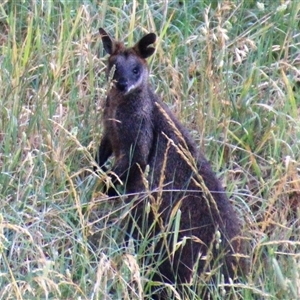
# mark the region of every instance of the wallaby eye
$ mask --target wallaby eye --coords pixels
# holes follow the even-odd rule
[[[139,75],[139,69],[140,68],[137,67],[133,68],[132,72],[137,75],[138,73]]]

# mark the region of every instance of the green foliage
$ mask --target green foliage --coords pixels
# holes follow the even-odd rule
[[[0,207],[0,299],[140,299],[147,291],[145,278],[151,278],[151,271],[136,258],[144,253],[135,253],[134,247],[123,248],[123,224],[126,220],[128,209],[121,201],[108,201],[100,191],[102,186],[111,184],[107,174],[93,174],[94,156],[102,134],[101,111],[106,92],[102,46],[99,39],[98,28],[102,26],[115,37],[132,43],[145,32],[155,31],[159,37],[156,54],[150,61],[151,80],[165,101],[192,132],[199,145],[221,176],[234,205],[244,223],[245,232],[250,240],[252,261],[250,274],[245,282],[232,284],[230,291],[233,299],[295,299],[300,297],[299,225],[300,187],[299,175],[300,147],[299,97],[300,69],[299,1],[135,1],[3,1],[0,5]],[[195,279],[186,299],[198,299],[197,292],[206,287],[204,282]],[[222,299],[222,276],[217,287],[213,299]],[[144,250],[149,246],[149,241],[145,240]]]

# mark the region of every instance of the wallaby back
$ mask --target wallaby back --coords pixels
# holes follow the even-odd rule
[[[151,232],[155,245],[152,255],[154,264],[159,264],[157,274],[153,279],[169,283],[179,284],[190,282],[196,264],[198,273],[209,270],[214,261],[208,264],[198,256],[205,256],[211,248],[215,260],[221,254],[225,257],[222,261],[224,265],[222,271],[226,277],[234,277],[237,264],[234,254],[244,249],[239,238],[240,232],[239,222],[222,186],[212,170],[210,165],[201,152],[200,153],[186,130],[153,91],[148,82],[148,67],[145,59],[152,55],[155,50],[152,45],[156,39],[156,35],[152,33],[146,35],[130,48],[126,48],[122,42],[116,41],[108,35],[104,29],[99,28],[104,48],[109,55],[107,67],[107,74],[114,69],[113,82],[107,98],[103,116],[104,124],[104,133],[96,159],[101,168],[112,153],[116,159],[110,174],[115,174],[114,183],[122,182],[126,193],[140,196],[126,198],[133,203],[132,217],[135,221],[129,223],[127,230],[128,235],[132,234],[137,243]],[[175,216],[180,218],[180,227],[176,232],[174,220]],[[151,206],[151,213],[145,214],[145,206],[149,202]],[[216,232],[220,233],[219,251],[212,243],[219,244],[219,238],[215,238]],[[162,293],[154,296],[158,299],[169,298]],[[116,195],[115,189],[110,189],[107,194]],[[151,193],[151,197],[145,197],[147,189]],[[242,271],[246,271],[246,264],[241,264]],[[145,170],[148,165],[149,169],[145,178]],[[138,231],[132,223],[139,225]],[[148,181],[148,188],[144,187]]]

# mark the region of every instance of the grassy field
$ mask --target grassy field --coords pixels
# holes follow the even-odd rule
[[[107,201],[100,188],[110,181],[106,175],[97,176],[93,173],[94,155],[102,135],[101,114],[106,92],[106,85],[103,73],[105,60],[98,32],[100,25],[114,36],[131,44],[145,33],[153,31],[159,36],[156,53],[149,61],[152,82],[163,99],[189,129],[221,179],[240,218],[251,246],[251,270],[246,280],[232,285],[231,292],[232,299],[300,299],[300,26],[300,1],[203,1],[198,0],[100,1],[33,1],[3,1],[0,5],[0,96],[0,299],[140,299],[147,294],[144,266],[137,263],[135,249],[122,246],[122,221],[127,216],[121,204]],[[213,299],[224,299],[221,287],[216,290]],[[191,292],[189,299],[200,299]]]

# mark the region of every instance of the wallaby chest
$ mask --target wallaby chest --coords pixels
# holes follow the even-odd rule
[[[134,143],[136,143],[139,136],[146,127],[148,127],[145,123],[151,122],[151,102],[149,98],[141,92],[132,94],[128,97],[120,97],[117,93],[111,92],[107,97],[103,116],[104,118],[104,128],[106,133],[108,133],[114,152],[123,147],[127,149]]]

